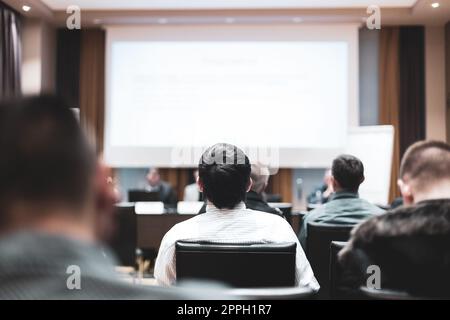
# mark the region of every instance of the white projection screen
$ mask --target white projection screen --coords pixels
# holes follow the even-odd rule
[[[260,161],[276,167],[327,167],[335,155],[345,149],[349,127],[358,125],[358,24],[294,25],[200,25],[132,26],[107,26],[105,141],[104,156],[107,163],[114,167],[145,167],[149,166],[178,167],[196,166],[202,149],[217,142],[229,142],[237,145],[249,153],[252,161]]]

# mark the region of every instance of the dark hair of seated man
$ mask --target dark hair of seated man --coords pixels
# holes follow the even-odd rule
[[[250,175],[251,171],[250,161],[243,151],[234,145],[223,143],[218,143],[208,148],[201,157],[199,164],[199,183],[202,187],[204,196],[216,207],[220,209],[232,209],[241,202],[245,200],[246,195],[251,183]]]
[[[338,184],[334,183],[334,189],[339,189],[339,191],[344,191],[353,193],[357,193],[359,189],[360,184],[364,181],[364,167],[362,162],[357,158],[351,155],[344,154],[339,156],[333,160],[331,171],[332,171],[332,177]]]

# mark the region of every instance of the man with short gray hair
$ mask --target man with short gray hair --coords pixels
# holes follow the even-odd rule
[[[253,182],[252,186],[249,192],[247,193],[245,202],[247,207],[251,209],[270,213],[282,216],[282,212],[278,208],[274,208],[268,205],[264,198],[264,191],[268,185],[270,174],[269,168],[261,163],[257,162],[251,165],[251,174],[250,176]]]

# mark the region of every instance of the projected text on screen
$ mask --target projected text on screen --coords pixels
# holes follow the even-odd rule
[[[205,146],[222,140],[244,146],[262,146],[324,148],[342,146],[345,139],[347,125],[347,69],[347,44],[343,42],[115,42],[112,48],[112,146]]]

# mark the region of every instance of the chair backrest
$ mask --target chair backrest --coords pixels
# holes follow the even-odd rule
[[[282,214],[290,224],[292,220],[292,203],[274,202],[268,202],[268,205],[273,208],[278,208],[282,213]]]
[[[321,286],[319,294],[319,298],[330,298],[330,246],[332,241],[348,241],[353,225],[340,225],[324,224],[309,222],[307,228],[306,253],[316,278]]]
[[[380,289],[370,288],[363,286],[359,288],[362,294],[371,299],[378,300],[423,300],[430,299],[430,298],[414,296],[402,291],[399,291],[387,289]]]
[[[313,290],[307,287],[290,287],[288,288],[267,288],[245,289],[230,289],[225,291],[225,295],[233,299],[239,300],[243,299],[260,300],[299,300],[312,299],[316,293]]]
[[[144,190],[129,190],[128,193],[128,201],[131,202],[144,202],[161,201],[159,193],[157,192],[152,191],[152,192]]]
[[[115,219],[116,230],[112,238],[108,244],[117,257],[122,266],[134,266],[136,262],[136,256],[135,254],[137,246],[137,218],[135,213],[133,204],[120,204],[115,207],[116,213],[114,217]]]
[[[330,247],[330,298],[335,299],[363,299],[364,297],[360,290],[353,288],[354,286],[352,275],[348,270],[344,270],[340,264],[338,260],[338,253],[343,249],[347,242],[336,241],[332,241]]]
[[[286,287],[295,286],[295,277],[296,243],[245,244],[230,244],[203,242],[178,241],[176,244],[176,263],[177,281],[197,279],[195,280],[207,280],[220,282],[235,288],[280,287]]]

